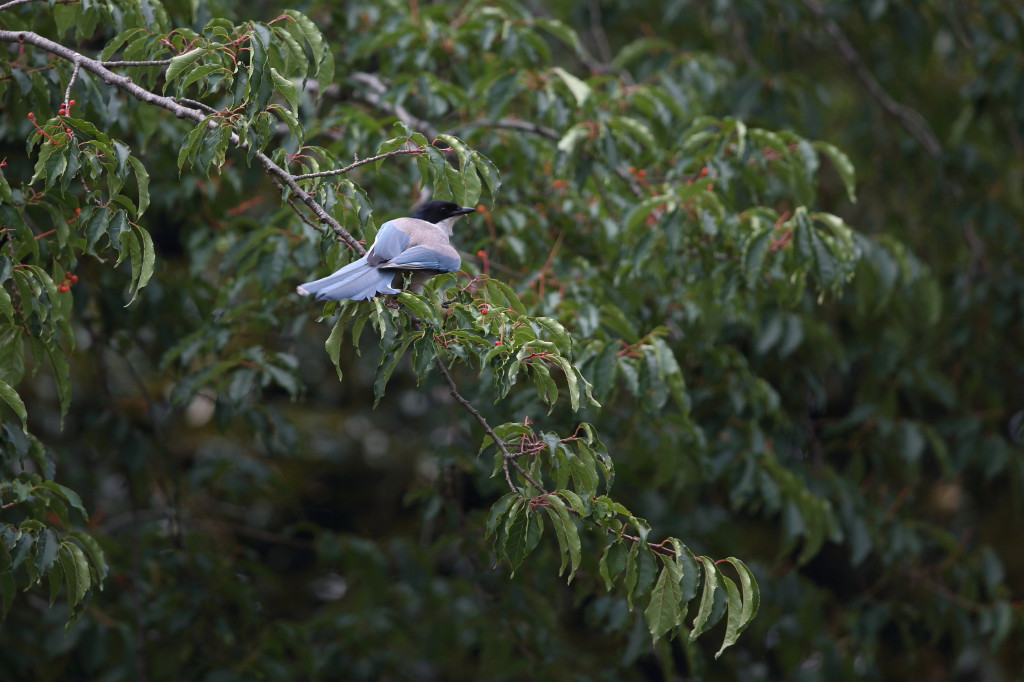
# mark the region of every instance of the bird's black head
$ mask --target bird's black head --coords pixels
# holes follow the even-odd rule
[[[437,224],[447,219],[456,217],[470,213],[475,212],[475,208],[462,206],[451,202],[434,200],[426,203],[419,207],[410,217]]]

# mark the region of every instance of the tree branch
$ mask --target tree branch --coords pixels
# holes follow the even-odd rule
[[[843,58],[852,69],[868,92],[884,110],[899,121],[902,125],[924,148],[931,156],[936,157],[942,152],[942,148],[926,119],[918,112],[892,98],[867,67],[856,50],[835,21],[827,16],[825,8],[816,0],[802,0],[804,4],[818,20],[822,22],[826,32]]]
[[[106,83],[119,89],[148,104],[166,109],[178,117],[214,127],[216,123],[209,121],[206,114],[198,109],[182,105],[172,98],[159,95],[134,83],[131,78],[114,73],[101,62],[87,57],[78,52],[32,32],[0,30],[0,43],[28,43],[70,62],[98,76]],[[309,194],[299,185],[294,176],[279,166],[268,156],[262,152],[257,151],[254,156],[262,167],[271,175],[276,177],[313,212],[320,223],[329,225],[339,238],[360,255],[365,253],[363,246]],[[231,142],[242,149],[249,144],[232,131],[230,138]]]
[[[345,174],[357,167],[381,160],[400,155],[413,155],[425,153],[425,149],[420,148],[414,149],[403,149],[395,150],[359,160],[356,161],[351,164],[340,169],[303,174],[293,176],[296,180]]]

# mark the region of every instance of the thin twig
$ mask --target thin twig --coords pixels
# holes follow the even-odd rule
[[[548,494],[546,490],[535,481],[515,460],[503,440],[498,437],[484,416],[465,398],[461,395],[448,369],[440,357],[435,357],[435,365],[445,380],[453,398],[469,412],[491,438],[499,450],[503,460],[503,469],[508,486],[512,492],[519,492],[518,488],[512,482],[509,470],[509,465],[515,468],[520,475],[535,489],[541,494]]]
[[[75,59],[72,73],[67,85],[63,102],[66,111],[70,110],[71,91],[80,71],[80,59]]]
[[[0,31],[0,43],[28,43],[66,60],[79,63],[82,68],[97,75],[107,84],[118,88],[146,103],[167,109],[178,117],[215,127],[218,123],[207,120],[207,114],[196,108],[184,106],[172,98],[159,95],[134,83],[131,78],[114,73],[97,60],[91,59],[73,50],[33,32],[21,31]],[[320,222],[329,225],[340,239],[361,255],[365,253],[364,247],[308,193],[298,184],[292,175],[278,165],[267,154],[257,151],[253,156],[268,173],[279,178],[312,212]],[[240,148],[246,147],[248,143],[232,130],[229,140]]]
[[[425,153],[425,149],[420,148],[414,149],[403,149],[395,150],[359,160],[343,168],[306,174],[293,175],[294,179],[299,180],[310,178],[323,177],[345,174],[357,167],[395,156],[402,155],[413,155]]]
[[[165,66],[171,63],[171,59],[167,59],[163,60],[126,60],[104,61],[99,63],[108,68],[126,67],[128,66],[137,67],[160,66]]]

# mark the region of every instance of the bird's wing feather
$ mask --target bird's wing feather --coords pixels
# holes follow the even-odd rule
[[[410,235],[404,231],[395,223],[399,221],[391,220],[382,225],[367,255],[367,262],[376,267],[382,262],[386,262],[399,255],[407,246],[410,240]]]
[[[461,263],[461,259],[457,251],[448,244],[441,247],[415,246],[405,250],[388,261],[377,266],[382,269],[427,270],[435,270],[441,272],[453,272],[459,269]]]

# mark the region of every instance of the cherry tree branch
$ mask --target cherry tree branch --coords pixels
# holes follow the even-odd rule
[[[169,97],[159,95],[134,83],[131,78],[114,73],[101,62],[91,58],[33,32],[0,30],[0,43],[30,44],[74,64],[79,68],[93,73],[106,83],[123,91],[148,104],[166,109],[179,118],[214,127],[216,123],[208,120],[207,114],[197,108],[186,106]],[[338,237],[357,253],[361,255],[365,253],[364,247],[308,193],[300,186],[294,176],[279,166],[268,155],[258,151],[253,156],[267,172],[278,179],[311,210],[320,223],[329,225]],[[230,141],[243,149],[248,143],[232,131]]]

